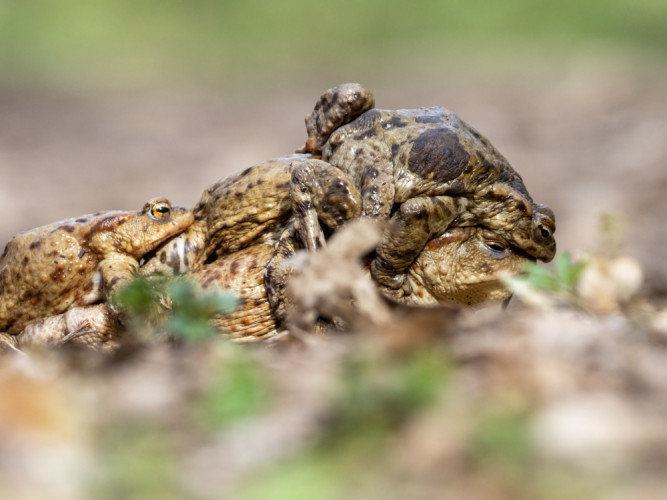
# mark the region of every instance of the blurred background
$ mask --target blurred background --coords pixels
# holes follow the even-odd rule
[[[651,300],[667,298],[667,196],[667,3],[663,0],[476,0],[381,0],[322,2],[299,0],[0,0],[0,248],[17,232],[68,217],[108,209],[139,209],[148,198],[166,195],[174,204],[192,207],[208,184],[260,161],[294,151],[306,141],[303,118],[326,88],[353,80],[374,91],[378,108],[403,108],[440,105],[453,110],[489,138],[520,173],[535,200],[552,206],[558,219],[557,240],[561,251],[629,254],[641,260]],[[661,328],[617,313],[583,317],[570,307],[545,311],[523,310],[523,315],[481,310],[471,323],[456,322],[454,336],[398,356],[361,336],[303,351],[241,349],[220,340],[174,348],[162,345],[105,363],[88,353],[58,359],[57,351],[0,363],[0,497],[25,499],[210,498],[274,499],[395,498],[553,499],[568,498],[665,498],[667,359],[667,315],[663,308]]]
[[[521,173],[533,198],[552,207],[557,215],[559,248],[577,252],[599,250],[599,220],[602,213],[615,213],[624,224],[623,250],[640,258],[648,274],[651,293],[667,292],[664,258],[667,170],[667,3],[661,0],[565,0],[555,3],[524,0],[486,1],[385,0],[324,2],[251,0],[247,2],[162,0],[0,0],[0,237],[1,245],[17,232],[63,218],[104,209],[137,209],[149,198],[163,194],[177,205],[192,206],[205,188],[219,178],[266,159],[293,151],[305,141],[303,118],[325,88],[356,80],[374,91],[378,108],[402,108],[439,105],[452,109],[487,136]]]

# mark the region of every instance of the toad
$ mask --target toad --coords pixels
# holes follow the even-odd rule
[[[100,212],[60,221],[18,234],[7,245],[0,259],[0,330],[12,334],[20,333],[32,320],[62,313],[73,307],[94,304],[104,300],[137,271],[140,259],[170,238],[185,230],[194,221],[191,211],[173,206],[164,197],[148,201],[141,210],[135,212],[119,211]]]
[[[198,268],[206,262],[258,243],[276,244],[286,228],[291,228],[283,237],[295,237],[308,249],[312,251],[322,246],[325,240],[324,228],[329,231],[335,231],[346,221],[359,216],[362,203],[358,192],[344,173],[328,164],[305,154],[293,154],[269,160],[247,168],[238,174],[223,178],[206,189],[193,210],[196,221],[187,231],[164,246],[142,268],[143,275],[158,272],[166,274],[177,274]]]
[[[474,306],[488,302],[496,303],[508,300],[512,293],[500,282],[503,275],[517,275],[532,258],[512,248],[502,236],[480,227],[458,227],[450,229],[427,243],[406,274],[411,288],[411,294],[397,294],[393,289],[379,288],[385,297],[405,304],[430,306],[441,303],[450,303],[468,306]],[[197,270],[186,273],[185,277],[193,280],[208,290],[220,288],[235,290],[242,300],[241,306],[231,314],[216,317],[213,322],[219,330],[242,342],[253,341],[272,337],[284,327],[290,300],[284,288],[271,291],[267,285],[265,271],[274,254],[274,247],[263,242],[221,257]],[[286,260],[286,274],[298,273],[300,269],[290,267],[291,260]],[[292,247],[286,252],[293,256],[296,248]],[[280,294],[271,301],[268,296],[272,293]],[[273,308],[272,303],[279,305]]]
[[[361,194],[362,216],[380,219],[391,219],[392,223],[378,247],[370,269],[374,279],[383,286],[410,294],[407,271],[428,241],[452,227],[482,226],[503,236],[511,245],[536,259],[549,262],[556,253],[554,213],[546,206],[534,203],[520,176],[486,138],[452,112],[440,107],[397,110],[369,109],[352,120],[351,114],[346,117],[346,110],[367,108],[373,101],[370,93],[356,92],[357,97],[364,102],[351,106],[348,94],[339,106],[336,102],[338,86],[324,93],[306,120],[309,137],[303,151],[313,154],[321,154],[321,159],[344,171]],[[317,123],[348,123],[332,131],[324,141],[331,128],[308,126],[313,117],[332,113],[337,120],[316,119]]]

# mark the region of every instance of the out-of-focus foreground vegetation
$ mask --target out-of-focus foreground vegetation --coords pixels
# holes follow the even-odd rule
[[[423,0],[407,3],[396,0],[349,1],[315,3],[304,0],[235,2],[219,0],[187,2],[180,0],[97,0],[85,3],[75,0],[0,1],[0,78],[5,81],[32,82],[70,86],[129,86],[160,83],[233,84],[243,86],[274,83],[283,79],[296,80],[308,73],[332,73],[346,66],[390,68],[401,58],[413,59],[446,54],[455,60],[480,58],[484,61],[531,53],[545,59],[595,50],[616,54],[630,51],[663,55],[667,52],[667,5],[662,0],[565,0],[555,3],[520,0],[470,2],[463,0],[440,1]]]

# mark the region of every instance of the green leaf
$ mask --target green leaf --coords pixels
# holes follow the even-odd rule
[[[577,261],[573,261],[571,255],[567,252],[559,254],[555,261],[555,271],[537,264],[533,263],[528,264],[525,269],[527,274],[517,279],[527,283],[535,289],[553,292],[571,292],[575,289],[581,274],[586,265],[586,261],[581,260]]]

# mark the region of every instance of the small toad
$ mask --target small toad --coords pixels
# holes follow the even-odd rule
[[[31,320],[65,312],[71,307],[93,304],[108,298],[110,293],[137,271],[140,259],[167,240],[188,228],[193,222],[192,211],[171,206],[167,199],[159,198],[147,202],[141,210],[135,212],[119,211],[106,211],[60,221],[18,234],[7,245],[0,259],[0,330],[13,334],[21,332]]]

